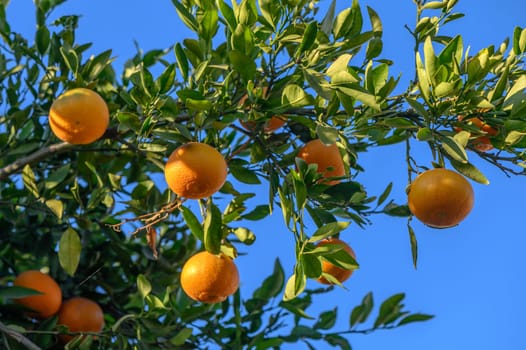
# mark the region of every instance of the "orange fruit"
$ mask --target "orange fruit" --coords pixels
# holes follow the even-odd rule
[[[469,214],[473,207],[474,203],[474,193],[471,184],[461,175],[453,171],[441,168],[426,171],[418,175],[409,187],[408,198],[408,205],[410,210],[420,221],[429,226],[437,228],[445,228],[454,226],[458,224]]]
[[[97,140],[103,135],[107,128],[109,123],[109,111],[106,103],[102,97],[94,91],[84,88],[75,88],[64,93],[57,98],[53,103],[49,112],[49,124],[54,134],[63,141],[73,144],[88,144]]]
[[[498,134],[498,130],[487,123],[478,117],[473,117],[475,118],[471,118],[466,122],[470,123],[481,130],[484,133],[490,136],[495,136]],[[485,152],[494,148],[489,137],[487,136],[480,136],[470,141],[471,146],[475,149],[481,152]],[[457,119],[461,121],[465,118],[460,114]],[[462,129],[458,128],[454,128],[458,132]]]
[[[282,127],[286,122],[286,120],[282,117],[273,116],[263,124],[263,131],[266,133],[271,133],[276,130]],[[251,131],[256,131],[259,124],[255,121],[240,121],[240,123],[246,130]]]
[[[62,292],[59,286],[52,277],[37,270],[28,270],[18,275],[14,281],[14,286],[22,287],[32,289],[41,292],[42,294],[28,296],[23,298],[15,299],[15,302],[33,310],[29,315],[40,318],[47,318],[54,315],[60,308],[62,301]]]
[[[184,265],[181,272],[180,281],[182,288],[188,296],[194,300],[206,303],[217,303],[223,301],[237,290],[239,285],[239,275],[238,270],[234,262],[230,258],[223,254],[217,255],[212,254],[206,251],[202,251],[192,256]]]
[[[220,189],[226,180],[227,174],[227,164],[223,156],[214,148],[204,143],[190,142],[179,147],[171,154],[165,166],[164,172],[166,181],[170,189],[179,196],[192,199],[199,199],[209,197]]]
[[[337,279],[341,283],[347,280],[352,274],[354,270],[348,270],[335,265],[325,260],[322,260],[322,272],[329,274]],[[319,247],[328,244],[334,244],[343,245],[343,249],[349,253],[353,258],[356,258],[355,254],[351,247],[345,242],[339,239],[335,238],[329,238],[321,241],[316,245]],[[329,281],[324,277],[320,277],[316,280],[323,284],[331,285],[333,283]]]
[[[57,324],[67,326],[69,332],[92,332],[96,333],[101,332],[104,326],[104,315],[100,306],[95,302],[89,299],[81,297],[73,297],[63,303],[59,311]],[[60,338],[64,343],[69,341],[75,337],[72,335],[60,335]]]
[[[334,143],[328,146],[322,143],[320,139],[316,139],[308,142],[299,150],[297,157],[301,158],[308,164],[318,164],[318,173],[322,174],[324,178],[331,177],[338,177],[346,175],[343,161],[337,146]],[[331,185],[338,184],[341,180],[334,180],[330,181],[325,181],[325,183]]]

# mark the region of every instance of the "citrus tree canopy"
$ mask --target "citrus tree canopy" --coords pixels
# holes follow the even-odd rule
[[[461,35],[445,36],[441,29],[464,15],[454,10],[457,0],[415,1],[416,23],[406,28],[414,41],[413,68],[407,85],[390,71],[394,62],[383,55],[383,25],[377,11],[354,0],[339,13],[334,0],[320,11],[316,0],[172,0],[174,11],[192,35],[168,48],[140,51],[119,67],[111,50],[93,52],[92,43],[77,41],[78,15],[54,15],[65,0],[35,0],[36,28],[29,38],[11,29],[7,1],[0,1],[0,345],[10,349],[175,349],[277,349],[300,342],[313,349],[333,346],[351,350],[349,335],[395,328],[431,319],[433,315],[406,310],[403,291],[378,302],[370,292],[346,315],[348,328],[336,328],[337,307],[312,316],[309,310],[315,296],[330,293],[352,281],[361,256],[346,239],[347,226],[366,228],[378,214],[406,219],[413,266],[418,265],[418,247],[413,223],[417,220],[437,229],[461,225],[476,201],[471,183],[489,184],[487,178],[474,164],[485,163],[512,176],[526,175],[526,76],[524,68],[526,29],[517,26],[502,44],[471,52]],[[257,221],[261,228],[270,215],[282,217],[283,238],[294,242],[294,266],[283,266],[277,256],[271,274],[262,278],[254,293],[244,292],[243,275],[238,272],[238,254],[250,254],[259,231],[249,229]],[[407,202],[394,202],[391,183],[381,193],[368,193],[356,176],[367,171],[360,165],[360,153],[396,143],[405,149],[405,163],[399,165],[407,175]],[[414,158],[414,145],[427,147],[427,161]],[[319,282],[314,289],[307,287],[307,279]]]

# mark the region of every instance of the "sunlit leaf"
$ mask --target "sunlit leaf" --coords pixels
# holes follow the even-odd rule
[[[59,242],[59,246],[58,255],[60,264],[65,271],[72,277],[75,273],[77,268],[80,261],[81,245],[80,238],[76,231],[70,227],[63,233],[61,237]]]

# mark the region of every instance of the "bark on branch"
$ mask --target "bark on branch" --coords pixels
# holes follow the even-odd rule
[[[4,179],[23,168],[25,165],[37,162],[48,157],[49,155],[62,153],[72,149],[75,145],[64,142],[63,143],[55,144],[45,148],[39,150],[25,157],[19,159],[13,163],[6,166],[0,169],[0,180]]]
[[[0,321],[0,332],[4,333],[7,336],[13,339],[30,350],[43,350],[23,335],[17,332],[10,328]]]

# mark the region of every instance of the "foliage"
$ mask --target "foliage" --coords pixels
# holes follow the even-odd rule
[[[476,182],[489,182],[470,161],[466,149],[509,174],[524,175],[526,164],[526,76],[524,69],[526,30],[519,27],[498,47],[490,46],[471,54],[459,36],[441,36],[438,29],[464,15],[454,12],[456,0],[416,1],[417,23],[409,30],[415,41],[415,76],[407,88],[388,72],[393,61],[382,57],[382,22],[375,11],[354,1],[350,7],[336,14],[334,0],[325,15],[319,16],[315,0],[245,0],[228,4],[223,0],[172,0],[178,16],[195,35],[167,49],[138,52],[117,72],[111,50],[88,56],[92,44],[76,42],[77,14],[55,18],[52,11],[65,0],[35,0],[37,25],[33,39],[11,31],[4,4],[0,5],[0,106],[0,225],[4,232],[0,237],[0,299],[0,331],[8,348],[57,348],[55,335],[63,331],[53,318],[37,323],[28,320],[10,300],[29,292],[9,286],[17,273],[41,267],[57,279],[65,297],[79,295],[98,301],[106,314],[106,329],[86,343],[69,344],[89,349],[91,341],[101,347],[155,349],[177,347],[183,349],[217,347],[265,349],[278,348],[285,343],[324,341],[345,350],[351,348],[346,335],[396,327],[432,318],[428,315],[407,312],[402,304],[405,294],[396,294],[381,303],[373,321],[373,295],[368,293],[349,315],[349,328],[334,331],[337,308],[314,316],[307,310],[315,294],[329,293],[332,288],[305,290],[306,279],[319,277],[323,258],[352,269],[359,265],[350,255],[314,247],[323,238],[339,235],[352,222],[365,227],[373,214],[411,217],[407,206],[389,200],[391,185],[381,194],[371,196],[354,178],[361,170],[358,154],[372,148],[401,142],[406,144],[408,180],[430,166],[417,164],[410,154],[412,142],[428,143],[432,157],[431,166],[450,166]],[[251,297],[239,291],[221,304],[205,305],[191,301],[180,289],[178,278],[182,264],[201,247],[235,257],[239,246],[252,244],[257,233],[243,227],[244,221],[260,221],[278,211],[296,243],[294,275],[285,277],[280,261]],[[219,194],[196,203],[173,196],[162,180],[165,159],[175,148],[188,141],[200,141],[218,148],[228,161],[229,177]],[[49,130],[47,115],[52,102],[65,90],[83,86],[98,91],[109,105],[111,125],[99,142],[84,146],[60,143]],[[348,172],[345,181],[333,186],[321,183],[316,167],[294,158],[298,148],[313,138],[338,145]],[[490,138],[495,150],[487,153],[472,149],[468,141],[481,135],[481,130],[460,121],[456,116],[481,117],[499,132]],[[241,128],[238,121],[264,122],[277,114],[287,118],[287,126],[273,133]],[[254,207],[247,204],[261,182],[269,185],[268,197]],[[407,221],[415,267],[417,262],[417,237]],[[315,223],[316,230],[306,230],[308,221]]]

